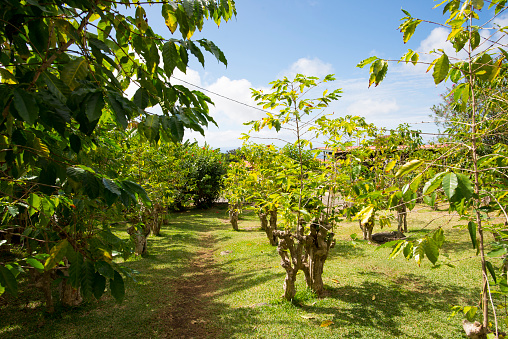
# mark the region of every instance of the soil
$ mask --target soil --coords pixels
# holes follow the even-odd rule
[[[221,329],[214,324],[220,323],[214,319],[217,312],[217,306],[214,302],[213,298],[219,290],[224,279],[224,273],[220,270],[216,268],[213,255],[213,245],[215,241],[211,233],[206,233],[200,237],[200,248],[196,254],[191,260],[185,275],[173,281],[174,291],[172,295],[171,306],[159,314],[160,327],[161,338],[217,338],[221,336]]]

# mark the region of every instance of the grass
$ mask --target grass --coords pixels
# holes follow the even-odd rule
[[[179,322],[196,315],[178,315],[182,307],[204,308],[197,319],[187,322],[184,329],[198,337],[249,338],[395,338],[462,338],[461,316],[449,318],[451,305],[475,305],[479,298],[481,280],[479,258],[466,259],[474,255],[468,235],[459,222],[448,217],[439,218],[422,230],[428,222],[447,213],[424,209],[408,215],[409,235],[422,235],[440,225],[445,229],[446,241],[441,254],[447,254],[455,266],[435,268],[426,259],[419,268],[414,261],[407,262],[403,257],[388,259],[390,248],[376,250],[377,246],[361,241],[354,244],[348,235],[360,232],[356,223],[343,223],[336,231],[338,240],[326,263],[323,277],[327,296],[320,299],[306,289],[302,272],[298,282],[298,291],[293,304],[281,300],[284,274],[276,248],[269,245],[265,234],[258,229],[260,223],[252,212],[245,214],[239,224],[241,230],[235,233],[229,224],[224,207],[217,207],[206,211],[195,211],[172,214],[170,223],[162,231],[162,236],[149,238],[149,256],[142,258],[132,258],[123,264],[140,272],[136,279],[138,283],[128,282],[125,302],[119,305],[109,296],[74,309],[58,309],[54,316],[45,315],[39,292],[23,284],[18,299],[4,294],[0,299],[0,338],[113,338],[142,336],[148,338],[171,338],[176,316]],[[202,297],[197,289],[195,304],[184,303],[179,296],[183,283],[209,286],[213,291]],[[198,275],[201,268],[190,270],[200,259],[204,251],[210,254],[209,275]],[[320,326],[327,321],[333,322],[328,327]],[[124,230],[118,229],[118,234],[124,234]]]

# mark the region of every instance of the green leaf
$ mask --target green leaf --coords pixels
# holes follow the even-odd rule
[[[112,193],[119,196],[121,195],[121,192],[116,183],[110,179],[104,178],[102,178],[102,182],[105,188]]]
[[[423,188],[422,193],[424,195],[429,194],[431,193],[441,185],[443,176],[448,172],[440,172],[427,182],[425,184]]]
[[[95,271],[94,264],[90,259],[86,259],[82,268],[81,291],[82,296],[86,300],[91,300],[94,295],[94,291],[93,284],[94,286]]]
[[[72,150],[77,154],[80,152],[81,148],[81,140],[78,135],[72,134],[69,136],[69,140],[70,144]]]
[[[457,183],[456,194],[459,194],[459,198],[457,200],[464,198],[467,200],[471,198],[473,196],[474,188],[473,190],[473,185],[469,178],[466,175],[459,173],[456,174],[457,178]]]
[[[432,238],[438,247],[439,248],[441,248],[443,244],[445,239],[444,234],[444,232],[442,228],[438,228],[434,233]]]
[[[477,232],[477,224],[471,221],[468,224],[468,228],[469,232],[473,247],[473,249],[475,249],[477,244],[476,236]]]
[[[37,119],[39,115],[39,108],[35,99],[35,98],[31,92],[28,92],[20,88],[15,88],[13,95],[13,100],[14,106],[17,111],[23,120],[29,124],[29,125],[33,125]]]
[[[389,172],[394,168],[395,164],[396,166],[397,160],[394,159],[390,161],[386,166],[384,170],[386,174],[387,173]]]
[[[17,281],[15,277],[11,271],[9,269],[2,265],[0,265],[0,286],[9,293],[14,296],[17,296],[18,289],[17,285]]]
[[[66,103],[67,98],[70,94],[70,88],[60,79],[53,74],[49,72],[43,72],[43,78],[50,92],[63,103]]]
[[[438,259],[439,255],[439,248],[432,238],[426,238],[424,242],[423,243],[425,251],[425,253],[428,259],[435,265]]]
[[[436,85],[440,83],[445,79],[448,74],[450,63],[447,55],[443,54],[437,61],[434,66],[433,77]]]
[[[495,283],[497,283],[497,281],[495,271],[492,264],[490,263],[492,262],[487,261],[485,262],[486,266],[486,267],[491,275]]]
[[[444,192],[448,199],[451,200],[452,198],[455,194],[456,189],[458,185],[458,181],[457,176],[455,173],[446,173],[443,178],[442,180],[442,184]]]
[[[26,258],[26,262],[31,266],[39,270],[43,270],[44,269],[44,265],[38,260],[32,257],[31,257],[27,259]]]
[[[405,164],[399,169],[395,175],[397,177],[398,177],[411,173],[424,163],[424,161],[419,159],[415,159],[410,161]]]
[[[121,103],[116,99],[114,95],[109,92],[107,94],[108,102],[110,106],[114,112],[116,117],[116,121],[125,129],[127,128],[128,124],[127,117],[127,113],[124,109]]]
[[[483,8],[484,4],[484,0],[472,0],[472,3],[475,9],[480,10]]]
[[[227,68],[227,61],[224,54],[213,42],[206,39],[202,39],[198,40],[198,42],[204,49],[214,55],[219,62],[222,62]]]
[[[64,239],[51,248],[49,257],[47,259],[44,266],[45,270],[47,271],[57,266],[62,259],[66,255],[68,247],[70,245],[67,239]]]
[[[69,281],[72,287],[76,288],[80,287],[82,278],[83,260],[83,255],[79,252],[75,252],[74,256],[70,262],[69,271]]]
[[[85,58],[80,57],[67,63],[63,68],[61,72],[61,80],[72,90],[79,86],[78,80],[82,80],[87,76],[88,72],[88,64]]]
[[[98,272],[103,276],[110,279],[114,279],[114,274],[115,272],[111,265],[108,262],[104,261],[97,261],[95,264],[95,266]]]
[[[93,295],[94,295],[96,299],[100,299],[104,292],[106,287],[106,278],[99,273],[100,272],[95,272],[93,279]]]
[[[97,92],[87,97],[85,104],[86,110],[85,108],[86,115],[90,123],[97,120],[101,117],[103,108],[104,108],[105,104],[104,100],[103,95],[101,92]]]
[[[114,271],[114,279],[110,279],[110,287],[112,295],[119,304],[123,301],[125,295],[125,291],[124,282],[122,276],[116,271]]]

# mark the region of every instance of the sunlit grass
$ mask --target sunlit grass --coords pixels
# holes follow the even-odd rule
[[[188,266],[203,248],[203,236],[213,236],[213,268],[222,275],[210,302],[202,306],[210,310],[210,322],[221,330],[222,338],[461,338],[461,317],[450,318],[450,305],[477,305],[481,282],[480,266],[463,221],[448,216],[446,212],[417,207],[408,217],[409,236],[423,236],[438,227],[444,227],[446,240],[442,251],[456,267],[443,266],[436,268],[426,259],[420,267],[413,261],[407,261],[402,257],[388,259],[390,248],[376,250],[377,246],[361,241],[352,242],[350,237],[352,233],[361,234],[357,222],[343,222],[335,229],[337,241],[325,265],[324,279],[326,296],[320,299],[306,289],[302,272],[297,283],[298,292],[292,304],[282,300],[284,273],[275,247],[270,246],[255,214],[251,210],[245,213],[239,223],[240,232],[233,231],[228,221],[225,206],[208,210],[172,213],[169,225],[163,227],[161,237],[149,237],[149,255],[143,258],[133,257],[123,264],[140,272],[136,278],[139,283],[127,282],[126,300],[120,306],[110,297],[72,309],[58,309],[57,314],[49,316],[43,314],[42,295],[28,286],[22,286],[20,296],[16,299],[4,295],[0,301],[0,338],[122,338],[135,337],[158,338],[171,337],[160,315],[173,305],[178,282],[189,275]],[[123,236],[127,236],[120,226],[116,231]]]

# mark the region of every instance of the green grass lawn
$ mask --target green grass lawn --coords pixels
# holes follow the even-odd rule
[[[7,295],[0,296],[0,338],[124,338],[137,337],[152,338],[192,337],[257,338],[462,338],[461,316],[449,318],[451,305],[476,305],[479,299],[481,278],[479,260],[471,246],[468,233],[454,220],[447,217],[439,218],[421,230],[430,221],[447,213],[423,209],[408,215],[409,235],[421,235],[442,225],[447,239],[441,253],[447,254],[455,267],[443,266],[436,268],[426,259],[419,268],[414,261],[407,261],[402,257],[387,259],[391,249],[378,247],[362,241],[353,244],[349,234],[360,233],[356,223],[343,223],[335,230],[338,240],[326,263],[323,277],[327,296],[320,299],[306,289],[302,272],[298,285],[298,291],[293,304],[281,300],[284,271],[279,265],[280,260],[275,247],[270,246],[252,211],[245,214],[239,224],[241,231],[235,232],[228,223],[224,206],[204,211],[198,210],[172,214],[168,225],[163,228],[161,237],[149,237],[149,256],[142,258],[132,258],[123,264],[138,271],[137,283],[128,282],[125,302],[118,304],[109,296],[73,309],[58,309],[55,315],[45,315],[39,292],[28,286],[22,286],[19,297],[15,299]],[[120,227],[117,234],[128,236]],[[320,326],[328,320],[329,327]]]

